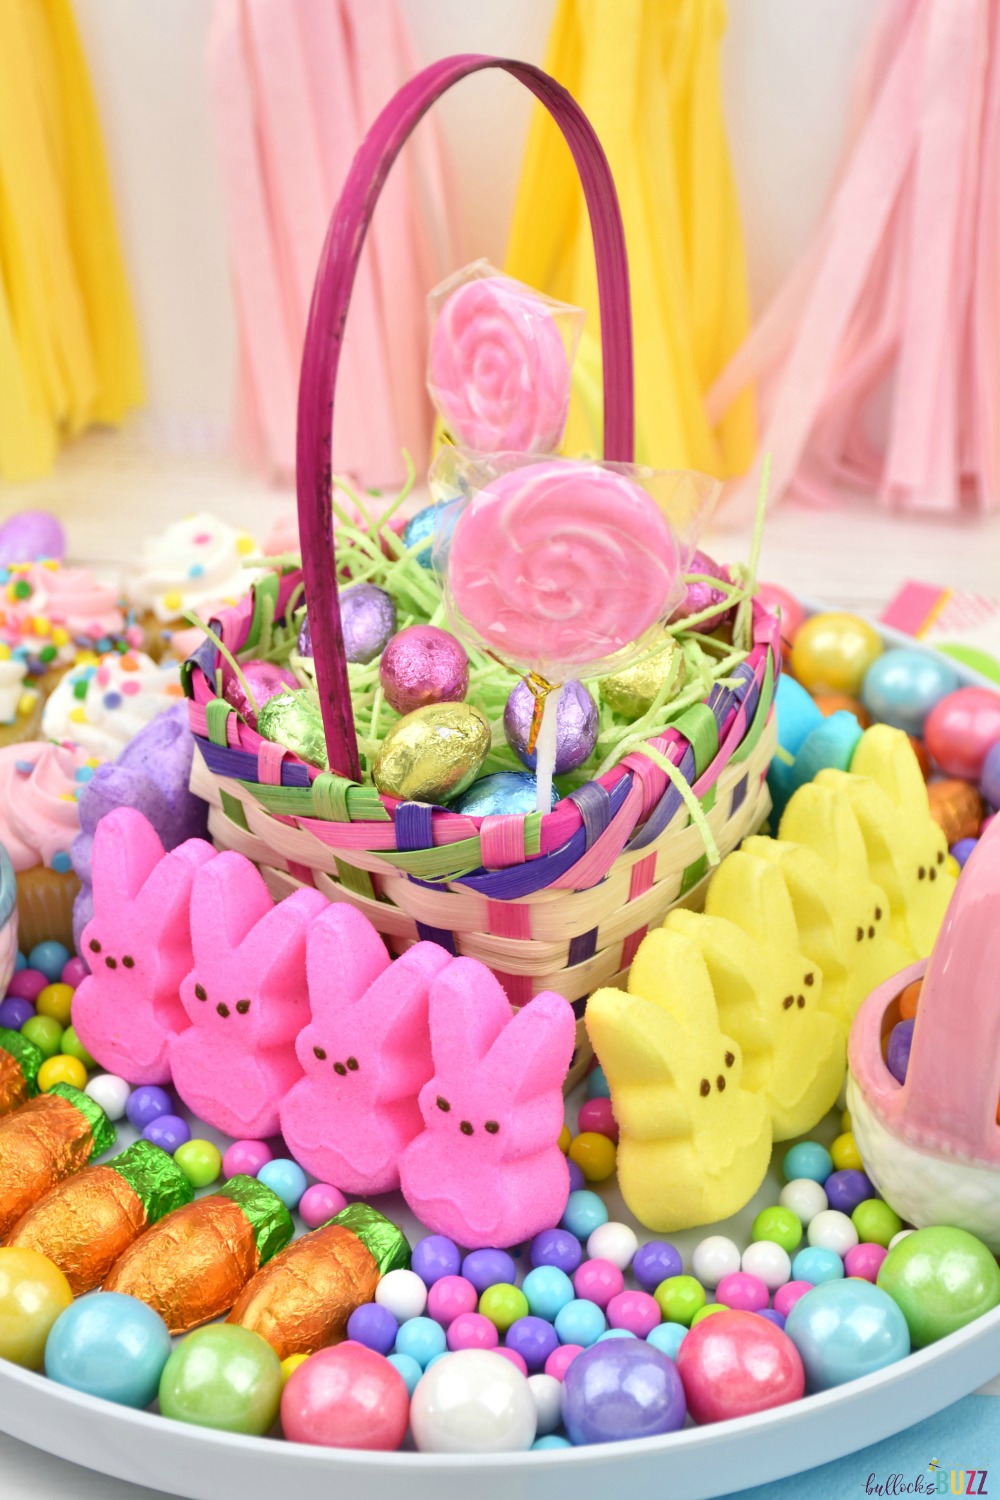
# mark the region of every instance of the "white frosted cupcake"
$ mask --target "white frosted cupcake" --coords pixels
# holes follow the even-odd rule
[[[43,698],[42,693],[27,681],[27,661],[12,655],[10,647],[0,642],[0,746],[37,738],[41,725]]]
[[[140,651],[105,657],[100,663],[72,668],[47,700],[42,719],[43,734],[54,741],[76,743],[98,761],[114,760],[129,741],[158,714],[176,704],[183,696],[178,663],[157,663]]]

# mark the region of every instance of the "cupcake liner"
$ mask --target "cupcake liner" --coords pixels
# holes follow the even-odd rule
[[[19,945],[26,954],[37,944],[46,940],[60,941],[73,952],[72,908],[74,900],[80,888],[80,880],[73,871],[60,872],[39,865],[17,875],[17,896],[19,927]]]

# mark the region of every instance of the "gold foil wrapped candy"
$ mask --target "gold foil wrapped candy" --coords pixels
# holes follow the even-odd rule
[[[11,1113],[37,1094],[37,1073],[45,1057],[39,1048],[26,1037],[17,1032],[0,1027],[0,1117]]]
[[[49,1258],[65,1275],[75,1296],[99,1287],[118,1258],[144,1231],[167,1214],[193,1201],[193,1189],[182,1171],[163,1149],[141,1138],[108,1163],[92,1166],[51,1188],[17,1223],[6,1240],[7,1245],[33,1249]]]
[[[476,778],[491,747],[491,730],[488,722],[480,711],[463,701],[432,704],[415,710],[391,727],[379,749],[372,771],[375,785],[382,794],[403,800],[438,804],[456,796],[468,788]]]
[[[927,789],[931,817],[943,831],[950,846],[965,838],[977,836],[984,811],[983,802],[977,789],[970,783],[960,779],[945,779],[928,783]]]
[[[87,1095],[69,1085],[60,1083],[44,1094],[36,1096],[0,1122],[0,1241],[35,1203],[54,1185],[79,1171],[115,1143],[116,1131],[99,1105]]]
[[[673,637],[667,634],[662,649],[655,655],[601,679],[599,686],[601,699],[616,712],[629,719],[637,719],[648,711],[667,679],[674,675],[670,696],[679,690],[684,681],[685,669],[684,659]]]

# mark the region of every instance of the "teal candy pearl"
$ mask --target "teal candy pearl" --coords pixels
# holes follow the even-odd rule
[[[156,1397],[162,1373],[171,1352],[171,1339],[164,1320],[144,1303],[130,1296],[113,1292],[95,1292],[71,1304],[58,1318],[50,1331],[45,1350],[45,1373],[57,1383],[112,1402],[139,1409],[147,1408]]]
[[[899,648],[885,652],[869,667],[862,684],[861,699],[874,718],[916,736],[922,735],[925,718],[939,700],[958,688],[959,680],[954,668],[943,658],[917,649]]]
[[[862,1377],[904,1358],[910,1351],[910,1336],[905,1317],[892,1298],[878,1287],[857,1279],[828,1281],[799,1298],[787,1316],[785,1331],[795,1344],[804,1364],[807,1392],[814,1393]]]

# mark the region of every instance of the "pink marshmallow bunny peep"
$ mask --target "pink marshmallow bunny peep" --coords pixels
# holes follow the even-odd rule
[[[288,1092],[281,1109],[281,1130],[289,1149],[303,1167],[346,1192],[366,1196],[398,1188],[401,1153],[422,1128],[418,1094],[433,1072],[427,1014],[431,984],[453,959],[435,943],[419,942],[392,963],[374,927],[362,914],[344,903],[330,906],[310,928],[307,946],[307,970],[312,1021],[299,1035],[295,1050],[306,1075]]]
[[[434,1075],[421,1091],[419,1100],[425,1128],[407,1148],[400,1166],[401,1187],[408,1204],[428,1228],[470,1248],[513,1245],[560,1219],[570,1187],[567,1163],[557,1144],[563,1121],[562,1086],[574,1048],[575,1022],[571,1004],[553,992],[539,994],[514,1015],[499,982],[484,965],[470,958],[458,958],[439,974],[431,989],[429,1013]]]
[[[170,1054],[175,1087],[186,1104],[203,1120],[234,1137],[260,1138],[278,1132],[280,1100],[302,1074],[293,1046],[296,1035],[308,1019],[306,983],[306,939],[309,925],[329,903],[316,889],[301,889],[275,905],[257,868],[240,854],[228,852],[220,854],[195,879],[192,895],[193,966],[181,985],[182,1006],[192,1024],[172,1040]]]
[[[92,869],[94,913],[81,934],[81,949],[92,969],[74,994],[71,1019],[79,1040],[103,1067],[134,1084],[170,1082],[169,1042],[188,1023],[177,992],[191,964],[190,902],[194,877],[218,857],[212,844],[198,838],[188,839],[167,854],[156,831],[142,814],[131,808],[119,808],[101,818],[94,836]]]

